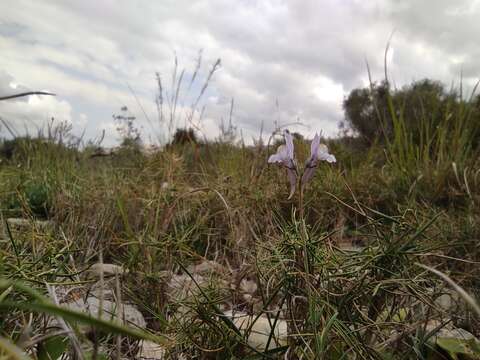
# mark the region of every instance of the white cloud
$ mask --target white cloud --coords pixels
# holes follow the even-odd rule
[[[0,117],[10,125],[8,126],[18,134],[23,134],[25,131],[31,134],[43,128],[54,118],[60,121],[72,123],[72,109],[70,104],[63,100],[59,100],[49,96],[29,96],[27,101],[4,101],[0,102]]]
[[[77,121],[76,122],[76,126],[81,127],[79,128],[84,128],[87,124],[88,120],[88,116],[86,114],[82,113],[80,113]]]

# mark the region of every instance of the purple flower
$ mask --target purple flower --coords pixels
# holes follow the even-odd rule
[[[287,174],[290,184],[290,193],[288,199],[289,199],[294,195],[297,179],[297,170],[296,165],[294,159],[294,149],[293,138],[289,131],[285,129],[284,136],[286,144],[285,145],[281,145],[277,148],[277,152],[269,157],[268,163],[279,163],[287,169]]]
[[[318,161],[326,161],[329,163],[333,163],[337,161],[334,155],[328,152],[328,148],[325,144],[320,144],[320,138],[317,133],[311,143],[311,154],[309,159],[307,160],[301,182],[303,187],[313,177],[315,169],[318,165]]]

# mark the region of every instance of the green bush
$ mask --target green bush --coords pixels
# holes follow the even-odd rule
[[[16,191],[7,196],[5,209],[7,213],[7,216],[21,216],[26,212],[35,217],[44,218],[48,217],[51,211],[52,205],[52,201],[49,190],[46,184],[36,181],[29,181],[20,185]]]
[[[51,206],[51,201],[48,189],[46,185],[41,183],[35,182],[26,184],[24,192],[25,196],[29,209],[34,215],[42,217],[47,217]]]

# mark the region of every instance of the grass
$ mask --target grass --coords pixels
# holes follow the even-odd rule
[[[4,225],[0,254],[0,347],[3,358],[21,358],[24,354],[40,359],[50,337],[45,314],[59,316],[73,326],[74,333],[64,351],[86,357],[114,356],[125,347],[125,338],[152,340],[163,344],[172,359],[183,353],[189,358],[324,358],[328,359],[449,358],[432,341],[427,325],[436,320],[463,328],[478,336],[480,332],[475,299],[478,294],[479,193],[476,149],[469,145],[472,123],[463,109],[450,137],[451,121],[446,119],[433,134],[426,119],[422,142],[413,144],[401,116],[394,118],[394,137],[383,146],[377,144],[361,152],[345,139],[330,140],[330,148],[339,161],[334,165],[323,164],[304,194],[304,213],[301,217],[298,195],[289,201],[284,170],[266,165],[269,149],[263,146],[249,147],[223,142],[176,144],[148,156],[127,147],[112,157],[91,157],[89,151],[66,146],[53,139],[19,139],[15,155],[0,162],[0,196],[2,217],[21,216],[32,220],[32,225],[21,231]],[[48,286],[88,287],[87,269],[99,261],[123,265],[128,271],[117,284],[124,299],[136,304],[147,320],[147,330],[128,327],[68,311],[49,300]],[[288,341],[277,346],[275,332],[271,331],[265,348],[256,348],[248,342],[248,334],[265,316],[272,328],[285,318],[288,322]],[[474,306],[444,309],[435,301],[446,291],[446,278]],[[168,296],[168,281],[177,273],[192,281],[192,289],[183,299]],[[225,271],[214,272],[201,282],[190,266],[206,260],[216,261]],[[245,330],[222,313],[227,309],[253,314],[253,321]],[[88,323],[104,333],[86,340],[76,323]],[[241,290],[241,281],[253,281],[258,288],[247,298]],[[309,144],[296,139],[300,163],[307,157]],[[92,342],[94,350],[74,350],[75,337],[81,344]],[[52,227],[37,227],[33,220],[39,218],[52,220]],[[362,246],[360,251],[344,247],[345,243]],[[397,114],[397,104],[390,103],[391,112]],[[172,92],[172,103],[179,101]]]

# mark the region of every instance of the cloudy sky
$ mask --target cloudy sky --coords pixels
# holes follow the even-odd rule
[[[478,1],[447,0],[403,1],[320,0],[302,1],[247,0],[75,1],[43,1],[1,0],[0,8],[0,96],[22,90],[45,90],[57,93],[56,97],[33,97],[0,103],[0,116],[20,133],[37,129],[52,117],[71,123],[76,134],[85,133],[88,139],[106,132],[105,145],[113,145],[119,137],[111,114],[119,114],[122,106],[126,105],[142,129],[144,139],[164,137],[168,130],[158,120],[155,98],[158,91],[155,73],[160,72],[164,90],[171,94],[175,55],[178,59],[177,79],[185,68],[175,117],[178,126],[182,126],[216,59],[220,58],[221,62],[197,108],[206,107],[201,122],[197,111],[194,121],[209,138],[217,136],[222,118],[229,119],[230,100],[234,98],[233,121],[247,141],[258,135],[263,124],[264,133],[270,132],[276,126],[301,121],[292,128],[309,136],[320,131],[331,137],[338,132],[338,123],[343,119],[342,100],[351,89],[367,84],[367,60],[375,80],[383,77],[383,54],[390,35],[394,32],[388,59],[390,77],[397,86],[426,77],[442,80],[448,84],[459,80],[461,72],[466,85],[474,83],[480,72],[480,44],[477,39],[480,28]],[[201,49],[203,62],[193,85],[189,87]],[[170,111],[166,97],[164,107],[168,118]],[[8,132],[3,125],[0,136]]]

